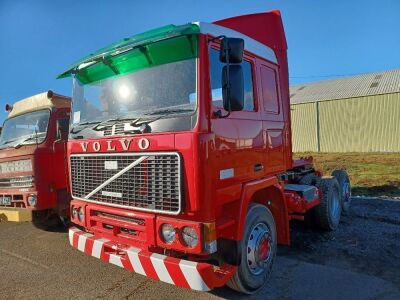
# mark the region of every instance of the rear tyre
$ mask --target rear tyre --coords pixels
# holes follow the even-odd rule
[[[321,201],[313,210],[314,220],[316,224],[322,229],[332,231],[336,229],[339,225],[342,208],[342,203],[340,195],[340,188],[337,180],[333,177],[334,178],[322,178],[318,187],[319,187],[322,193]]]
[[[277,248],[276,228],[272,213],[265,206],[258,204],[251,204],[247,213],[243,237],[239,245],[239,249],[241,257],[241,262],[236,273],[227,284],[230,288],[239,292],[247,294],[252,294],[258,291],[268,280],[276,254]]]
[[[351,186],[348,174],[345,170],[336,170],[332,172],[332,176],[336,178],[339,184],[340,192],[342,203],[342,211],[344,212],[348,212],[350,208],[351,202]]]

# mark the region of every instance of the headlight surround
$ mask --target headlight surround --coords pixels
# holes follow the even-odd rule
[[[165,243],[170,244],[176,239],[176,231],[174,227],[170,224],[166,223],[161,226],[160,233],[162,238]]]
[[[188,247],[192,248],[196,247],[199,241],[198,233],[197,232],[193,227],[189,226],[185,226],[182,230],[181,235],[184,242]]]
[[[27,199],[29,205],[33,207],[35,207],[37,204],[37,196],[35,195],[29,195]]]

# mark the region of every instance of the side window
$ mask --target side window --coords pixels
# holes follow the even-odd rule
[[[279,114],[279,105],[277,89],[276,72],[272,69],[266,66],[261,65],[261,74],[262,92],[264,107],[265,111],[270,113]]]
[[[69,121],[69,119],[67,119],[61,118],[63,119],[57,119],[57,139],[66,140],[68,139]]]
[[[219,57],[219,51],[215,49],[210,49],[210,67],[211,87],[212,99],[214,107],[223,108],[222,95],[222,83],[221,85],[222,69],[224,64],[220,62]],[[253,85],[252,74],[252,66],[249,61],[243,60],[242,65],[243,70],[244,88],[244,110],[249,111],[254,111],[255,107],[254,104]]]

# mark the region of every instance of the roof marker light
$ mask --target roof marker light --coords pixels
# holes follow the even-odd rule
[[[11,104],[6,104],[5,107],[5,111],[9,113],[12,111],[13,107]]]

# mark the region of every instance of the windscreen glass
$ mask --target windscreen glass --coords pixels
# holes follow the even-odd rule
[[[196,82],[197,48],[197,36],[184,36],[148,45],[140,49],[134,49],[116,57],[101,61],[75,74],[73,86],[73,108],[71,133],[81,132],[84,126],[88,129],[96,130],[105,126],[129,120],[133,122],[159,119],[176,118],[192,115],[196,112],[197,103]],[[101,126],[95,126],[101,122]]]
[[[161,65],[153,68],[149,68],[118,77],[114,77],[91,84],[82,84],[78,79],[74,78],[73,105],[74,112],[73,117],[73,125],[81,123],[101,121],[117,118],[138,118],[152,115],[179,114],[189,114],[194,112],[196,108],[196,59],[192,59]]]
[[[3,125],[2,132],[0,138],[0,147],[13,147],[22,145],[27,144],[42,143],[46,139],[48,126],[49,122],[50,112],[47,108],[46,110],[42,110],[23,114],[6,120]]]

